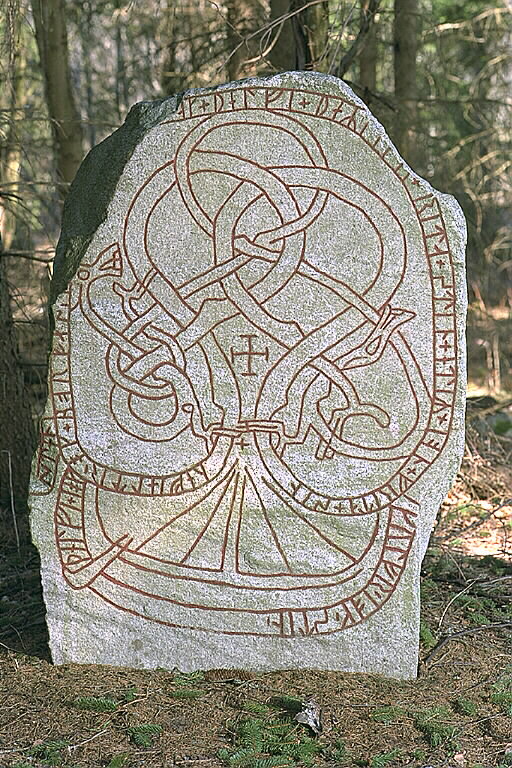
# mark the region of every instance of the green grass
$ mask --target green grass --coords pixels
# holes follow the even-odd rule
[[[186,688],[182,688],[170,692],[170,696],[177,699],[196,699],[201,697],[205,692],[199,689]]]
[[[39,760],[45,765],[60,766],[63,761],[62,750],[69,746],[69,742],[66,740],[48,740],[32,747],[29,751],[29,755]]]
[[[173,684],[181,686],[193,686],[200,682],[204,681],[204,673],[200,671],[189,673],[185,673],[177,672],[173,677]]]
[[[480,561],[482,566],[487,570],[492,571],[495,575],[500,576],[505,575],[508,571],[509,567],[508,563],[504,560],[496,557],[492,555],[485,555]],[[512,523],[512,521],[507,521],[506,525],[510,527],[510,523]]]
[[[138,696],[139,695],[136,686],[131,686],[123,691],[122,696],[125,702],[129,703],[130,702],[134,701]]]
[[[134,701],[139,695],[136,686],[131,686],[123,691],[116,699],[111,696],[85,696],[77,697],[73,702],[73,706],[78,709],[100,713],[115,711],[120,705]]]
[[[328,757],[338,763],[349,760],[349,753],[346,746],[344,741],[341,739],[336,739],[328,751]]]
[[[436,644],[436,639],[430,627],[426,621],[422,620],[420,622],[420,641],[426,650],[432,649]]]
[[[256,700],[248,700],[243,703],[242,707],[243,711],[252,713],[256,715],[268,715],[272,711],[270,707],[263,703]]]
[[[457,713],[467,716],[475,716],[477,713],[477,707],[474,701],[470,699],[461,696],[456,699],[454,704],[454,708]]]
[[[126,765],[129,758],[129,753],[120,753],[120,754],[113,756],[109,763],[107,764],[106,768],[122,768]]]
[[[280,695],[271,698],[269,704],[273,708],[282,710],[292,715],[298,714],[302,710],[303,702],[296,697],[285,695]]]
[[[203,681],[204,679],[204,673],[199,671],[188,674],[184,673],[178,673],[173,676],[173,688],[170,692],[170,696],[176,699],[196,699],[202,696],[204,691],[194,686]]]
[[[436,594],[438,590],[438,587],[434,581],[425,576],[426,577],[422,577],[420,584],[421,600],[422,603],[432,599],[432,596]]]
[[[390,751],[380,753],[371,758],[370,764],[370,768],[384,768],[385,766],[392,765],[393,763],[400,754],[401,750],[397,748]]]
[[[502,607],[497,600],[487,597],[466,594],[460,596],[457,601],[458,606],[464,611],[465,619],[466,617],[473,626],[482,626],[490,623],[510,620],[512,616],[511,608]]]
[[[503,675],[491,688],[491,701],[499,706],[503,713],[512,718],[512,669],[508,668]]]

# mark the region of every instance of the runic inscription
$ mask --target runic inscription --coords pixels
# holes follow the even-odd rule
[[[450,228],[438,196],[406,168],[370,115],[345,87],[315,76],[288,75],[281,85],[271,79],[183,97],[176,111],[152,129],[135,151],[112,203],[117,215],[98,229],[66,290],[56,298],[49,401],[36,468],[40,494],[50,494],[54,510],[54,542],[67,590],[157,625],[231,635],[298,639],[341,632],[367,622],[395,594],[425,524],[422,498],[433,467],[442,465],[460,395],[460,331],[456,305],[459,289]]]

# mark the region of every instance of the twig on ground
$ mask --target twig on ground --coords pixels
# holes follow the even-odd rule
[[[512,404],[512,398],[507,398],[507,399],[497,402],[491,406],[483,409],[479,408],[477,405],[473,408],[471,410],[469,414],[469,420],[471,421],[477,418],[484,418],[487,416],[492,415],[506,408]]]
[[[446,555],[451,561],[457,570],[459,574],[461,582],[465,584],[466,580],[463,571],[460,564],[455,557],[447,545],[443,543],[435,537],[434,540],[435,545],[439,547],[443,551],[443,555]],[[441,581],[450,581],[446,577],[442,577]]]
[[[67,749],[68,754],[72,754],[75,750],[90,742],[95,739],[108,732],[109,728],[104,728],[104,729],[94,734],[90,737],[78,743],[68,746]]]
[[[503,629],[508,627],[512,627],[512,621],[508,622],[502,622],[469,628],[450,634],[440,639],[434,647],[421,662],[422,667],[427,666],[432,657],[438,653],[449,641],[472,634],[483,631],[490,631],[498,629]]]
[[[471,589],[478,580],[477,578],[471,581],[466,587],[451,598],[445,607],[439,620],[438,625],[438,632],[440,631],[442,624],[447,613],[450,607],[458,598]]]
[[[1,646],[7,650],[15,653],[16,652],[14,649],[7,645],[2,642],[0,642],[0,646]]]
[[[506,499],[483,516],[469,524],[462,530],[454,532],[449,532],[437,539],[436,537],[438,543],[448,541],[455,538],[459,538],[466,535],[470,532],[479,527],[485,523],[499,511],[506,506],[512,505],[512,498],[508,498]]]

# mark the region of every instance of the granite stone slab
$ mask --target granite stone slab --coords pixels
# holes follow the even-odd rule
[[[439,506],[458,469],[463,452],[465,381],[464,334],[466,303],[464,268],[465,222],[456,200],[437,192],[406,165],[367,108],[341,80],[313,73],[291,73],[246,81],[134,106],[124,126],[87,155],[67,200],[52,286],[53,335],[48,396],[32,478],[32,533],[40,554],[53,661],[194,669],[241,667],[259,670],[306,667],[379,673],[398,678],[415,677],[418,657],[420,567]]]

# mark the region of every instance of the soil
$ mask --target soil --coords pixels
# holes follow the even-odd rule
[[[469,411],[466,455],[458,479],[445,502],[423,567],[422,594],[421,659],[417,681],[399,682],[379,677],[313,670],[258,674],[242,670],[217,670],[184,676],[177,670],[146,670],[76,665],[52,666],[48,650],[37,553],[27,541],[26,520],[19,520],[21,546],[18,550],[9,510],[3,510],[2,530],[11,530],[0,563],[0,767],[55,766],[121,768],[177,766],[271,768],[309,765],[330,767],[493,768],[512,765],[512,483],[511,464],[512,442],[488,428],[495,404],[487,402]],[[312,709],[321,708],[322,731],[297,721],[295,716],[312,697]]]
[[[421,674],[416,681],[400,682],[377,677],[333,672],[301,671],[255,675],[239,670],[218,670],[192,676],[159,669],[154,671],[79,665],[51,666],[42,647],[36,656],[6,648],[0,658],[0,766],[52,766],[200,766],[215,768],[231,764],[219,758],[219,753],[240,741],[240,722],[252,717],[253,702],[270,703],[292,697],[301,702],[312,696],[322,709],[323,732],[316,739],[321,750],[312,763],[317,766],[460,766],[464,767],[511,765],[512,749],[512,615],[510,608],[512,569],[506,561],[494,559],[491,565],[465,558],[454,561],[474,586],[461,595],[465,585],[450,559],[436,550],[428,556],[425,568]],[[161,726],[146,748],[133,742],[133,727],[150,724]],[[277,704],[276,713],[290,724],[290,731],[299,742],[308,738],[308,726],[295,724],[291,713]],[[35,650],[42,625],[36,623],[31,630],[18,630],[17,641]],[[92,711],[82,708],[87,698],[99,707],[105,698],[113,703],[113,711]],[[439,744],[433,734],[419,729],[423,718],[439,727]],[[452,633],[470,630],[465,634],[439,644]],[[303,761],[282,762],[271,763],[284,766],[303,765]],[[502,702],[496,693],[509,692]],[[233,765],[258,765],[255,761]]]

